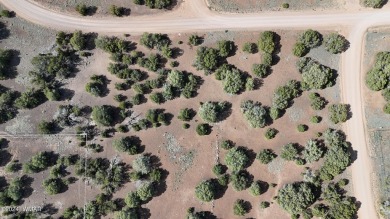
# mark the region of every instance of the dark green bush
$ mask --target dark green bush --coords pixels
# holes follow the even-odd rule
[[[278,131],[277,129],[273,128],[268,128],[266,132],[265,133],[265,138],[268,139],[272,139],[277,135]]]
[[[258,153],[256,157],[256,159],[257,159],[263,164],[267,164],[271,162],[277,155],[270,149],[264,149]]]
[[[114,107],[112,106],[106,105],[102,105],[104,106],[95,106],[92,108],[92,112],[91,115],[93,120],[98,124],[104,126],[110,126],[114,125],[115,121],[115,117],[116,111]]]
[[[133,137],[128,137],[122,137],[113,141],[113,145],[117,151],[118,150],[120,152],[126,152],[132,155],[140,153],[141,148],[140,141],[137,137],[131,136]]]
[[[205,135],[209,135],[211,132],[211,127],[206,123],[200,123],[202,124],[198,124],[196,128],[196,130],[197,134],[201,136]]]
[[[229,169],[230,169],[234,172],[238,171],[243,169],[249,164],[250,160],[248,156],[245,148],[241,147],[232,147],[227,153],[225,157],[225,162]]]
[[[329,117],[332,122],[336,124],[340,123],[345,122],[348,120],[350,112],[350,106],[347,104],[333,104],[329,106]]]
[[[347,39],[345,39],[345,37],[336,33],[331,33],[326,37],[324,41],[326,50],[334,54],[341,53],[345,51],[349,47],[349,43]]]

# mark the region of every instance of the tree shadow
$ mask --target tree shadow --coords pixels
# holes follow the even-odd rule
[[[172,59],[175,59],[183,55],[184,54],[184,50],[181,49],[177,47],[173,48],[172,49]]]
[[[175,8],[178,4],[178,0],[171,0],[171,4],[164,10],[171,10]]]
[[[95,6],[88,6],[87,8],[86,15],[89,16],[93,16],[97,11],[97,7]]]
[[[131,9],[129,8],[123,8],[121,15],[121,17],[124,16],[130,16],[131,12]]]
[[[55,207],[52,203],[48,203],[46,204],[42,207],[42,211],[39,213],[42,214],[53,215],[58,213],[59,209]]]
[[[228,186],[224,186],[220,185],[217,179],[211,179],[213,184],[215,185],[216,189],[215,197],[214,198],[215,200],[220,199],[223,197],[226,192],[228,188]]]
[[[58,100],[61,101],[65,101],[70,100],[74,97],[75,93],[75,91],[67,88],[59,88],[59,92],[61,95],[60,99]]]
[[[13,155],[6,150],[0,150],[0,166],[4,166],[11,161],[11,159]]]
[[[85,49],[88,50],[92,50],[96,48],[96,46],[95,41],[98,36],[98,34],[93,32],[88,33],[84,34],[86,40],[86,44]]]
[[[26,175],[23,175],[21,178],[23,185],[23,196],[21,197],[26,198],[27,198],[32,195],[32,194],[34,190],[32,187],[31,187],[34,180],[35,179],[31,177]]]
[[[151,214],[149,209],[145,208],[137,208],[137,212],[139,217],[139,219],[147,219],[151,217]]]
[[[3,22],[0,22],[0,40],[8,38],[10,35],[10,31],[7,27]]]
[[[0,138],[0,149],[5,149],[9,147],[9,145],[10,141],[8,139],[4,138]]]

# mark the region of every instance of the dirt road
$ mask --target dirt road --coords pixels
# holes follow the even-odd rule
[[[378,218],[375,206],[371,182],[371,161],[368,150],[369,145],[366,137],[362,91],[362,79],[364,75],[361,71],[363,39],[367,29],[371,27],[390,24],[390,13],[384,9],[363,11],[326,13],[310,12],[301,13],[297,12],[276,12],[257,14],[231,14],[227,15],[217,14],[208,10],[204,2],[200,0],[186,0],[179,10],[159,15],[119,18],[106,18],[102,19],[74,17],[45,9],[27,0],[0,0],[9,9],[15,11],[17,15],[37,24],[57,29],[73,31],[77,29],[102,33],[124,33],[139,34],[145,32],[154,32],[169,33],[190,32],[211,30],[270,29],[300,29],[313,28],[318,29],[335,28],[349,30],[348,39],[351,45],[349,49],[342,57],[341,79],[342,99],[344,103],[350,104],[353,114],[352,118],[344,124],[346,133],[358,155],[357,159],[352,165],[354,196],[362,203],[359,212],[359,218],[366,219],[373,219]]]

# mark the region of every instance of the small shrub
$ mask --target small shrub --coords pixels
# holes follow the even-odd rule
[[[198,124],[196,128],[196,130],[197,134],[201,136],[208,135],[211,133],[211,127],[206,123],[200,123],[202,124]]]
[[[260,209],[264,209],[269,207],[270,205],[270,203],[266,201],[262,201],[260,204]]]
[[[265,133],[265,138],[269,140],[270,139],[272,139],[277,135],[278,131],[277,129],[273,128],[268,128],[266,132]]]
[[[48,121],[43,121],[38,124],[38,132],[42,134],[53,134],[55,131],[55,127],[56,129],[55,123],[53,121],[47,122]]]
[[[226,167],[224,165],[220,164],[217,164],[213,166],[213,170],[212,168],[214,174],[218,176],[224,174],[226,171]]]
[[[193,118],[194,114],[194,111],[192,109],[188,108],[183,108],[185,109],[181,109],[179,112],[178,119],[182,120],[183,121],[189,121]]]
[[[264,149],[258,153],[256,157],[256,159],[258,159],[261,163],[266,164],[270,163],[276,156],[276,155],[272,150],[268,149]]]
[[[197,45],[201,44],[202,40],[201,38],[196,35],[192,35],[189,37],[189,41],[188,43],[193,46],[197,46]]]
[[[75,8],[75,9],[80,15],[85,16],[87,15],[88,11],[88,9],[86,5],[84,4],[77,4]]]
[[[257,52],[257,47],[255,43],[247,42],[243,45],[243,46],[242,50],[247,53],[248,53],[252,54]]]
[[[288,144],[283,146],[281,152],[280,157],[288,161],[295,160],[298,154],[298,150],[295,144],[290,143]]]
[[[8,10],[1,10],[1,16],[4,17],[11,18],[13,16],[13,12],[12,12]]]
[[[243,199],[239,199],[235,201],[233,208],[234,215],[241,216],[243,216],[249,212],[248,208],[247,210],[247,205],[246,201],[242,200]]]
[[[216,185],[215,185],[214,181],[210,180],[204,180],[196,186],[195,190],[195,194],[198,199],[205,202],[209,202],[215,199],[217,191]]]
[[[183,129],[187,129],[190,128],[190,124],[186,123],[185,122],[182,126]]]
[[[226,150],[228,150],[232,149],[235,145],[231,140],[224,140],[220,143],[220,147]]]
[[[123,15],[125,8],[116,6],[117,5],[111,5],[109,8],[109,12],[110,14],[115,16],[120,17]]]
[[[317,116],[312,116],[310,120],[311,122],[316,124],[321,122],[322,118],[323,117]]]
[[[234,172],[231,176],[231,180],[233,188],[236,191],[242,191],[246,189],[250,186],[252,181],[252,177],[247,171],[241,170],[242,171]]]
[[[262,192],[262,188],[261,181],[256,181],[254,182],[253,182],[249,188],[249,193],[253,196],[257,196],[261,195],[263,191]]]
[[[287,9],[289,8],[289,4],[287,3],[283,3],[282,6],[282,8]]]
[[[308,126],[304,124],[300,124],[297,126],[297,130],[300,132],[304,132],[308,130]]]
[[[332,122],[336,124],[344,122],[346,122],[350,113],[350,108],[348,104],[333,104],[329,106],[329,117]]]

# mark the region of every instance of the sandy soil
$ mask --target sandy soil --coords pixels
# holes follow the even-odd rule
[[[182,0],[174,0],[173,3],[169,9],[151,9],[144,5],[138,5],[134,4],[132,0],[131,1],[127,0],[100,0],[96,1],[86,0],[77,1],[73,0],[32,0],[35,2],[43,6],[56,11],[67,13],[78,16],[81,16],[74,8],[79,4],[84,4],[87,6],[93,6],[98,7],[93,15],[93,16],[100,17],[113,16],[109,12],[109,8],[111,5],[115,5],[119,7],[123,7],[130,10],[129,14],[125,16],[132,16],[130,17],[136,16],[149,15],[160,14],[172,10],[176,10],[182,2]]]

